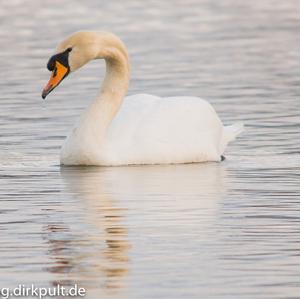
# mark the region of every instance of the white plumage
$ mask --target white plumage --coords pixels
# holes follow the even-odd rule
[[[161,98],[150,95],[142,94],[126,97],[119,112],[109,126],[103,146],[103,164],[115,165],[124,164],[162,164],[196,162],[211,161],[220,161],[220,157],[223,152],[229,139],[218,116],[210,104],[202,99],[190,97],[179,97]]]

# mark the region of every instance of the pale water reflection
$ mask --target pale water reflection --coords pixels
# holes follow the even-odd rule
[[[73,168],[65,167],[61,169],[61,174],[66,186],[66,193],[70,193],[81,201],[83,218],[90,228],[86,233],[85,238],[79,241],[81,247],[88,243],[91,249],[85,254],[80,254],[70,259],[62,257],[62,253],[73,251],[76,244],[67,240],[49,241],[55,264],[51,271],[55,273],[72,273],[74,280],[85,286],[85,281],[88,281],[89,294],[102,294],[104,288],[108,291],[104,293],[109,296],[112,288],[114,296],[120,295],[123,299],[128,289],[129,277],[135,274],[133,265],[130,256],[138,253],[136,247],[143,247],[142,240],[156,238],[152,231],[158,229],[157,235],[163,240],[161,246],[168,239],[176,244],[176,240],[183,242],[196,233],[199,241],[203,242],[209,237],[208,233],[215,223],[222,194],[226,191],[226,173],[224,169],[216,164],[207,164],[201,165],[191,164],[189,165],[152,166],[117,167],[113,168]],[[58,231],[60,236],[66,234],[66,228],[57,226],[53,229]],[[155,262],[156,258],[149,256],[146,260]],[[117,288],[123,289],[120,293],[116,292]],[[137,242],[133,249],[131,245]],[[132,227],[129,232],[127,226]],[[98,290],[101,285],[102,291]]]
[[[83,216],[90,229],[86,234],[87,239],[81,241],[96,245],[94,250],[82,255],[75,261],[81,264],[80,269],[80,276],[77,281],[83,279],[94,280],[94,286],[100,285],[106,289],[121,288],[124,284],[123,278],[128,273],[129,263],[129,259],[128,252],[130,248],[130,243],[128,240],[128,230],[124,218],[126,215],[126,209],[118,206],[118,202],[110,192],[106,188],[105,183],[110,179],[103,170],[96,168],[61,168],[61,174],[66,185],[66,191],[71,193],[74,197],[79,199],[82,202]]]

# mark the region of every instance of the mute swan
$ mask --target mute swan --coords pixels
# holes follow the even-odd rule
[[[60,159],[62,165],[101,165],[110,166],[136,164],[160,164],[183,163],[213,161],[221,161],[223,153],[228,143],[233,140],[243,129],[242,123],[224,127],[212,106],[204,100],[196,97],[177,97],[163,98],[146,94],[141,94],[124,97],[127,91],[129,82],[129,63],[127,51],[121,40],[113,34],[104,32],[77,32],[65,39],[57,48],[57,53],[50,58],[47,67],[52,73],[51,77],[42,94],[43,99],[70,73],[78,69],[93,59],[106,59],[106,75],[99,94],[82,115],[78,123],[66,140],[61,150]]]

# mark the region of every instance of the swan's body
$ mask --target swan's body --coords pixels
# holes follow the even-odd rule
[[[209,103],[199,98],[193,97],[178,97],[164,98],[143,94],[124,97],[128,87],[129,77],[129,66],[126,48],[116,36],[107,33],[85,32],[79,32],[66,39],[58,48],[59,53],[72,48],[69,57],[70,71],[77,69],[92,59],[105,58],[107,66],[107,73],[100,94],[88,108],[82,116],[78,124],[67,138],[61,150],[61,164],[68,165],[111,165],[183,163],[213,161],[220,161],[228,142],[234,139],[242,131],[242,125],[236,125],[224,127],[215,111]]]

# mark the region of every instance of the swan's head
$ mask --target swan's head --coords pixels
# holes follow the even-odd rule
[[[92,59],[96,58],[99,51],[99,45],[101,48],[101,40],[99,41],[99,33],[93,32],[78,32],[71,35],[58,45],[57,49],[56,54],[49,58],[47,65],[48,70],[52,72],[50,79],[48,83],[43,90],[42,94],[42,98],[45,99],[47,95],[61,83],[63,79],[67,77],[69,73],[76,70],[85,64]]]

